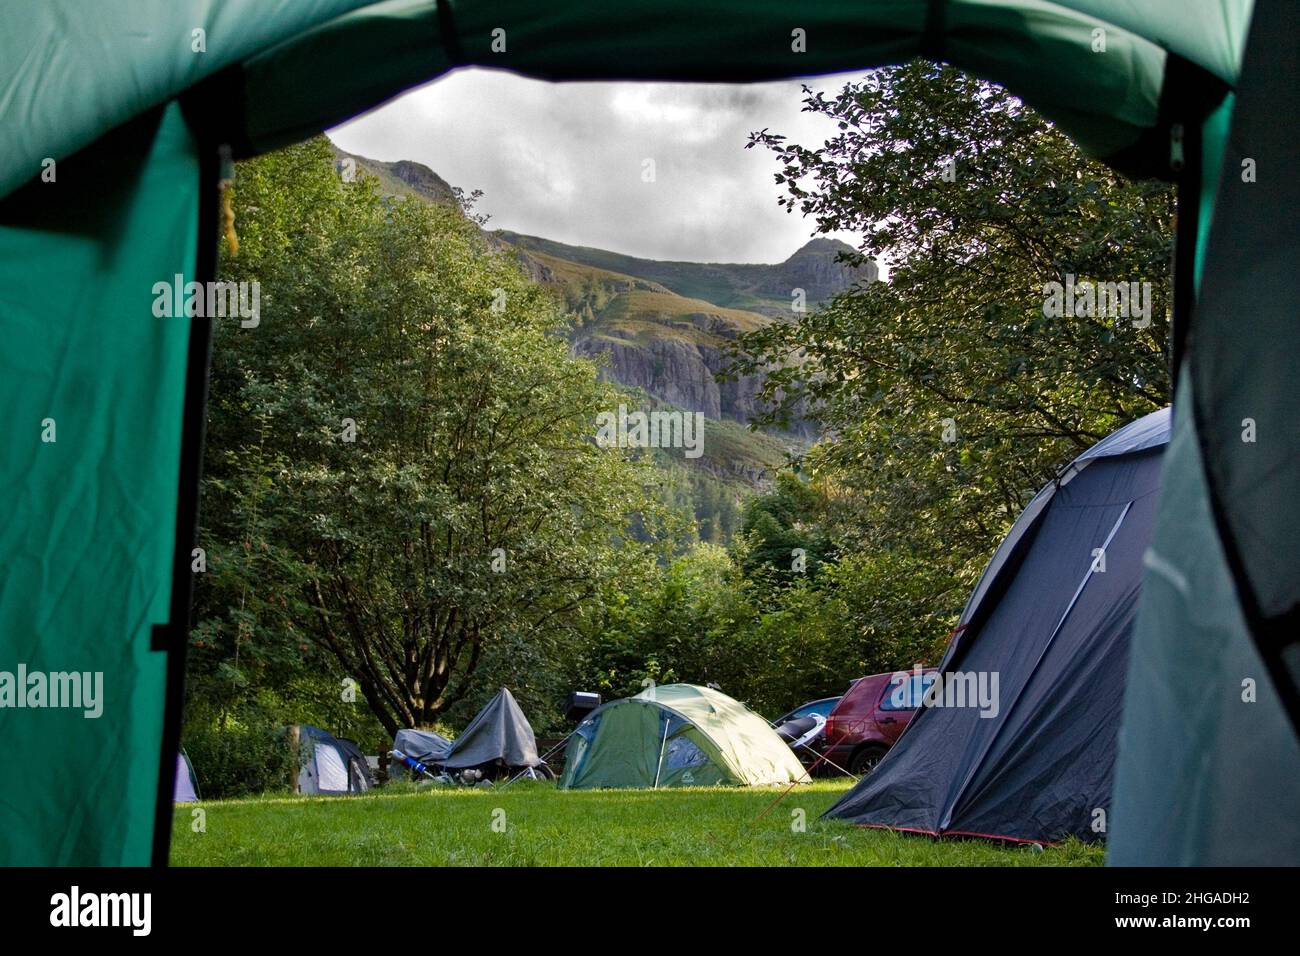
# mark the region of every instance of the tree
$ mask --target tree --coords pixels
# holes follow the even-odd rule
[[[753,134],[749,145],[769,148],[780,167],[781,205],[814,219],[819,232],[859,232],[863,242],[848,264],[880,259],[889,265],[888,280],[854,287],[819,310],[745,335],[731,373],[769,372],[764,389],[776,422],[798,410],[816,416],[829,435],[811,451],[808,464],[830,491],[845,536],[865,548],[902,547],[970,581],[1027,500],[1062,464],[1107,433],[1168,401],[1168,268],[1172,244],[1172,192],[1162,183],[1128,181],[1083,155],[1065,136],[1005,91],[954,70],[920,61],[848,83],[833,97],[805,88],[804,108],[835,122],[838,132],[818,148],[803,147],[767,130]],[[1150,310],[1147,316],[1045,314],[1046,285],[1072,276],[1079,282],[1150,283]]]
[[[752,579],[761,578],[773,587],[780,587],[805,578],[815,578],[822,565],[834,557],[835,549],[826,529],[828,501],[823,490],[789,470],[783,470],[777,473],[775,485],[771,491],[751,498],[746,504],[741,529],[747,543],[740,555],[746,575]]]
[[[300,642],[321,650],[340,675],[352,678],[385,731],[430,724],[470,692],[478,666],[493,647],[523,640],[540,651],[564,640],[580,613],[637,549],[627,542],[630,516],[648,521],[640,471],[623,453],[595,445],[595,415],[618,404],[590,362],[571,359],[558,331],[562,318],[552,297],[527,279],[514,257],[492,249],[461,209],[382,197],[370,179],[346,184],[334,173],[329,145],[320,139],[242,165],[237,189],[240,254],[226,258],[223,279],[261,282],[262,319],[255,329],[219,323],[214,359],[205,526],[215,571],[205,601],[208,634],[223,651],[246,638],[272,648]],[[255,605],[233,599],[244,592],[258,596]]]

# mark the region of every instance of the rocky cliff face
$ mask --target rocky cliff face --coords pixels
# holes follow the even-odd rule
[[[426,166],[412,161],[399,161],[392,163],[374,165],[384,167],[394,177],[407,185],[421,195],[434,201],[452,204],[455,200],[454,190],[448,183]]]
[[[826,238],[818,238],[808,242],[783,263],[774,268],[774,275],[766,282],[763,290],[774,296],[790,296],[793,288],[804,288],[809,307],[827,300],[858,282],[874,280],[876,271],[871,268],[851,269],[837,260],[838,253],[854,251],[846,243]]]
[[[576,355],[590,358],[607,356],[606,376],[618,383],[640,389],[662,401],[689,411],[698,411],[713,419],[727,418],[746,424],[761,410],[759,396],[763,380],[758,376],[747,376],[734,381],[717,382],[715,376],[728,364],[721,349],[674,338],[660,338],[641,343],[612,336],[596,336],[576,339],[571,350]]]

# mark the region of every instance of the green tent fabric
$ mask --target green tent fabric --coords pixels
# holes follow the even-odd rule
[[[39,171],[42,158],[66,156],[138,113],[214,76],[222,76],[220,107],[204,118],[241,152],[267,148],[319,130],[460,64],[484,65],[548,79],[651,79],[747,81],[857,69],[909,59],[927,49],[1017,90],[1099,156],[1115,154],[1156,124],[1167,47],[1086,13],[1129,7],[1128,3],[1050,3],[1043,0],[877,0],[821,0],[798,7],[727,0],[702,5],[685,0],[615,5],[598,0],[576,0],[548,5],[407,0],[368,4],[354,0],[307,0],[269,5],[253,0],[107,0],[87,12],[73,0],[51,0],[0,38],[0,59],[13,74],[0,93],[18,108],[0,113],[0,136],[12,147],[0,163],[0,197]],[[1167,49],[1222,60],[1217,45],[1204,51],[1191,42]],[[1105,53],[1093,52],[1094,30],[1106,30]],[[202,30],[204,53],[193,53],[195,30]],[[806,50],[795,50],[795,30],[804,31]],[[1241,0],[1221,0],[1224,11],[1246,6]]]
[[[246,104],[244,137],[256,148],[280,144],[279,134],[310,116],[319,129],[352,114],[359,104],[354,79],[339,66],[352,62],[364,76],[365,92],[377,98],[388,85],[393,93],[463,63],[501,68],[548,80],[605,79],[659,79],[705,81],[751,81],[862,68],[910,59],[930,44],[967,69],[1019,89],[1036,107],[1063,125],[1092,152],[1103,157],[1123,150],[1156,124],[1165,57],[1163,48],[1115,26],[1108,30],[1106,55],[1091,52],[1092,32],[1103,24],[1063,5],[1031,0],[945,3],[942,24],[933,21],[929,0],[892,0],[867,4],[846,0],[822,0],[797,7],[727,0],[702,5],[686,0],[620,5],[586,0],[507,10],[500,4],[392,0],[339,23],[330,23],[253,61],[232,86],[232,96]],[[420,49],[411,36],[441,36],[443,42]],[[805,31],[806,51],[794,50],[794,30]]]
[[[58,184],[33,183],[8,198],[0,209],[0,315],[5,343],[0,355],[0,406],[9,417],[0,457],[5,514],[0,529],[0,671],[83,674],[83,699],[95,696],[94,673],[102,674],[102,696],[87,713],[87,708],[0,709],[0,734],[8,766],[24,770],[0,776],[0,864],[148,863],[153,839],[163,726],[166,658],[152,651],[152,627],[169,619],[189,321],[152,317],[152,282],[177,275],[193,278],[199,205],[198,160],[194,140],[175,103],[149,112],[116,131],[96,149],[60,163]]]
[[[1300,186],[1292,172],[1300,158],[1293,118],[1300,112],[1299,7],[1288,0],[1259,0],[1225,154],[1207,172],[1219,211],[1201,249],[1200,286],[1175,407],[1178,411],[1167,461],[1164,494],[1150,552],[1128,679],[1115,788],[1110,862],[1121,865],[1296,864],[1300,859],[1300,744],[1296,738],[1295,685],[1300,668],[1300,563],[1295,558],[1300,519],[1294,493],[1300,478],[1300,433],[1294,423],[1300,388],[1293,361],[1299,337],[1294,307],[1300,244],[1295,225]],[[1268,173],[1247,177],[1248,161]]]
[[[268,3],[264,0],[103,0],[92,5],[72,0],[48,0],[19,11],[8,9],[0,38],[0,140],[7,144],[0,166],[0,198],[39,173],[44,158],[64,159],[141,113],[174,99],[202,80],[338,16],[367,5],[368,0],[295,0]],[[195,32],[202,31],[202,53]]]
[[[1265,792],[1234,787],[1216,753],[1233,743],[1222,735],[1189,743],[1179,722],[1190,702],[1166,664],[1184,641],[1226,641],[1258,655],[1269,730],[1256,729],[1257,755],[1295,777],[1296,651],[1293,639],[1300,574],[1289,556],[1300,508],[1288,494],[1299,440],[1288,418],[1294,384],[1276,357],[1292,355],[1296,324],[1276,308],[1295,299],[1293,270],[1266,276],[1273,303],[1260,327],[1242,325],[1231,306],[1250,286],[1225,284],[1208,236],[1215,230],[1294,221],[1295,193],[1214,191],[1261,142],[1279,163],[1260,175],[1294,168],[1294,111],[1270,119],[1284,137],[1273,143],[1259,125],[1233,126],[1251,13],[1270,22],[1272,61],[1255,70],[1253,104],[1296,86],[1294,9],[1283,0],[808,0],[804,3],[562,0],[540,6],[512,0],[100,0],[46,0],[8,18],[0,37],[0,274],[0,404],[9,422],[0,439],[0,489],[9,505],[0,533],[0,675],[15,669],[103,673],[103,716],[40,708],[0,708],[0,737],[24,772],[0,779],[0,863],[140,864],[166,861],[206,383],[207,321],[158,318],[151,310],[155,283],[210,279],[214,268],[217,147],[242,157],[302,138],[460,65],[476,64],[548,79],[653,79],[743,81],[861,69],[927,54],[1005,84],[1073,135],[1086,150],[1126,171],[1165,176],[1181,184],[1174,341],[1183,375],[1174,416],[1197,440],[1170,455],[1162,512],[1163,528],[1190,528],[1208,549],[1178,612],[1154,589],[1134,637],[1135,667],[1146,667],[1155,707],[1125,721],[1113,853],[1127,860],[1215,862],[1229,857],[1222,845],[1189,838],[1191,828],[1233,813],[1260,821],[1230,858],[1279,859],[1293,848],[1258,835],[1280,812]],[[1278,443],[1252,462],[1233,454],[1220,431],[1245,416],[1242,405],[1260,410]],[[1125,764],[1179,739],[1178,770],[1160,790],[1126,785]],[[1194,684],[1227,678],[1207,657],[1189,653]],[[1213,301],[1192,313],[1194,266]],[[1295,237],[1271,235],[1272,247],[1293,263]],[[1124,825],[1168,811],[1168,827]],[[47,749],[57,739],[76,760],[49,760]],[[1208,599],[1228,615],[1203,614]]]
[[[808,775],[796,757],[766,721],[732,698],[711,688],[682,684],[652,687],[638,695],[603,705],[587,717],[571,737],[559,786],[564,789],[611,789],[725,785],[772,785],[808,781]]]

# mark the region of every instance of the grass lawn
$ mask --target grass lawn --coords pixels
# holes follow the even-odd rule
[[[644,865],[859,866],[906,865],[1098,865],[1104,857],[1100,848],[1075,842],[1044,849],[1000,846],[986,841],[940,840],[860,828],[818,818],[848,786],[848,782],[821,782],[795,788],[759,820],[780,790],[715,788],[649,791],[558,791],[550,784],[520,781],[504,791],[488,789],[379,790],[367,795],[341,798],[267,798],[203,802],[207,832],[192,832],[192,806],[177,806],[171,862],[181,866],[503,865],[507,866]],[[807,824],[800,833],[798,810]]]

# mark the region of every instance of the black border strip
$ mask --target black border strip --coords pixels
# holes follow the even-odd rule
[[[1184,166],[1178,172],[1176,192],[1176,229],[1172,268],[1172,317],[1171,322],[1170,389],[1171,398],[1176,398],[1181,368],[1186,351],[1196,297],[1195,272],[1197,246],[1200,235],[1200,202],[1203,186],[1203,140],[1202,121],[1191,120],[1183,123]],[[1171,430],[1173,417],[1177,408],[1171,410]]]
[[[441,43],[446,56],[453,67],[464,66],[467,62],[465,52],[455,25],[451,0],[435,0],[436,14]]]
[[[182,427],[169,623],[154,627],[152,649],[167,653],[166,682],[158,786],[151,860],[153,866],[166,866],[169,860],[177,754],[179,750],[185,686],[185,664],[191,620],[194,586],[190,555],[197,542],[213,325],[209,317],[193,317],[190,321]],[[186,115],[199,146],[199,216],[195,281],[205,283],[216,279],[218,255],[219,192],[220,160],[217,147],[187,108]]]
[[[929,0],[925,14],[925,18],[919,44],[919,53],[921,57],[936,62],[943,62],[946,58],[946,36],[947,0]]]

